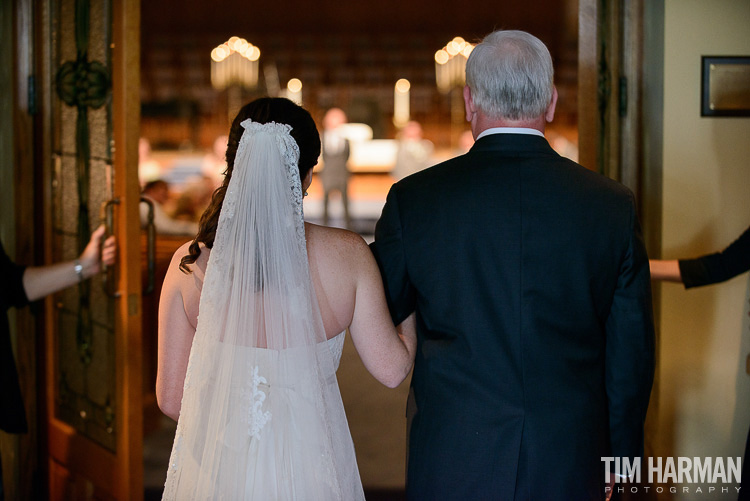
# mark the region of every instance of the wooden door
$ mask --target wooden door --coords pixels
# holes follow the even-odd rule
[[[644,50],[644,41],[646,37],[644,8],[652,14],[654,2],[647,7],[642,0],[579,0],[579,143],[581,164],[621,182],[632,190],[640,200],[644,186],[645,145],[643,112],[644,108],[644,58],[654,53],[653,46],[647,54]]]
[[[661,176],[664,48],[663,44],[664,0],[579,0],[579,114],[578,119],[580,160],[581,164],[619,181],[634,192],[648,254],[654,256],[661,255]],[[659,430],[657,426],[660,397],[658,389],[658,377],[660,364],[659,335],[657,331],[656,381],[652,391],[645,427],[645,456],[653,456]],[[622,499],[656,499],[652,488],[651,494],[631,496],[626,493]],[[656,321],[658,326],[659,287],[653,289]]]
[[[104,218],[118,241],[118,263],[101,276],[58,294],[48,305],[45,338],[46,409],[47,445],[50,499],[142,499],[141,320],[141,292],[137,164],[137,149],[140,112],[139,87],[139,0],[47,0],[35,4],[38,36],[42,152],[42,176],[49,191],[45,222],[50,261],[76,258],[92,232]]]

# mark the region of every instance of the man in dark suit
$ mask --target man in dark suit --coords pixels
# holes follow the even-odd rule
[[[399,323],[416,309],[418,348],[411,386],[407,493],[410,499],[517,499],[522,500],[603,499],[605,495],[605,465],[601,457],[641,457],[643,449],[643,428],[654,372],[654,338],[648,264],[631,191],[556,154],[544,138],[545,123],[553,119],[557,97],[550,54],[542,42],[525,32],[501,31],[489,34],[468,59],[464,97],[466,112],[476,143],[468,153],[409,177],[392,186],[376,230],[373,250],[380,266],[394,322]]]

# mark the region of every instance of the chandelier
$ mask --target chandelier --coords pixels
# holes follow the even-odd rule
[[[457,36],[444,47],[435,53],[435,59],[436,81],[438,89],[444,93],[448,93],[452,88],[462,87],[465,83],[465,72],[466,62],[474,47],[475,46],[467,42],[461,37]]]
[[[247,89],[254,89],[258,82],[258,70],[260,54],[260,49],[243,38],[233,36],[226,42],[213,49],[211,53],[211,82],[213,87],[218,90],[222,90],[234,84]]]

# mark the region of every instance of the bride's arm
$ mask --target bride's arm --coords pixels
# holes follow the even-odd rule
[[[192,341],[195,334],[195,327],[191,323],[186,310],[190,302],[186,303],[182,290],[185,279],[192,276],[184,275],[178,268],[180,259],[185,253],[179,250],[175,253],[165,278],[160,298],[158,320],[158,359],[156,389],[156,395],[158,404],[163,413],[175,420],[179,418],[184,382]]]
[[[368,247],[362,242],[356,247],[354,264],[357,277],[354,311],[350,331],[355,347],[368,371],[379,381],[390,388],[395,388],[407,377],[413,365],[417,346],[414,312],[398,326],[398,331],[394,326],[386,302],[381,275],[374,258]]]

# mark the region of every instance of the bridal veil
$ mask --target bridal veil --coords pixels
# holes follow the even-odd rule
[[[290,134],[291,126],[272,122],[262,124],[246,119],[224,201],[202,288],[197,328],[189,359],[180,414],[163,499],[353,500],[364,499],[353,446],[336,379],[336,362],[329,348],[309,272],[302,207],[302,189],[298,168],[299,148]]]

